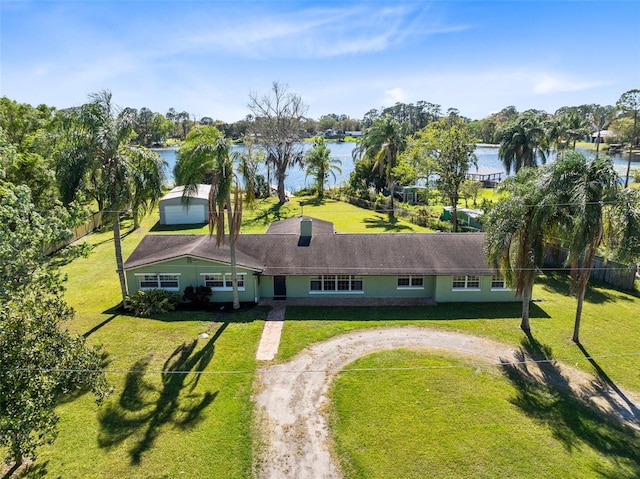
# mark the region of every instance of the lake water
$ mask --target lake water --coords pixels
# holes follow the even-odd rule
[[[347,182],[351,173],[354,169],[354,163],[352,157],[352,152],[356,144],[352,142],[328,142],[327,145],[331,151],[331,157],[340,160],[342,173],[336,173],[336,179],[329,177],[329,187],[342,184]],[[498,146],[478,146],[475,152],[478,158],[478,173],[494,173],[503,172],[502,178],[506,177],[504,167],[498,157]],[[297,167],[290,170],[285,180],[285,189],[294,192],[306,186],[310,186],[313,178],[307,178],[305,172],[301,168]],[[169,183],[173,185],[173,170],[176,160],[176,154],[177,148],[154,149],[168,162],[167,177]],[[613,155],[612,159],[615,167],[622,178],[626,173],[627,161],[620,155]],[[592,159],[596,154],[590,150],[577,149],[577,151]],[[304,143],[302,148],[306,151],[314,146],[310,143]],[[639,166],[637,162],[632,165],[632,169]],[[241,149],[243,146],[234,146],[233,149]],[[266,167],[260,174],[266,175]],[[271,177],[271,183],[276,184],[275,179]],[[548,160],[553,161],[553,157]]]

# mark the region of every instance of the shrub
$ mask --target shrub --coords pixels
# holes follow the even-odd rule
[[[375,211],[384,211],[388,209],[389,209],[389,202],[385,196],[381,193],[378,193],[377,197],[376,197],[374,205]]]
[[[295,197],[296,196],[313,196],[317,194],[317,188],[314,186],[306,186],[294,192]]]
[[[148,290],[139,290],[133,295],[128,297],[129,309],[133,310],[134,314],[137,316],[147,317],[153,314],[162,314],[174,310],[179,300],[179,293],[170,292],[160,289],[150,289]]]
[[[210,304],[211,288],[207,286],[197,286],[195,287],[190,285],[185,288],[182,300],[186,302],[189,302],[195,305],[206,306]]]

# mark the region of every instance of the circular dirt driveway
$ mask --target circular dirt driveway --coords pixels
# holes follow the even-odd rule
[[[504,361],[515,361],[519,350],[511,346],[469,335],[425,328],[401,327],[393,328],[362,330],[332,338],[324,342],[315,344],[304,350],[288,362],[261,368],[257,373],[254,397],[258,427],[262,434],[256,466],[259,477],[273,479],[293,478],[298,479],[338,478],[343,475],[332,459],[330,451],[330,438],[326,412],[329,406],[328,392],[336,373],[359,357],[378,351],[403,348],[416,349],[432,349],[470,356],[493,363]],[[574,387],[588,387],[594,380],[593,376],[568,368],[563,368],[563,376],[566,372]],[[617,410],[629,410],[629,404],[609,390],[610,396],[603,403],[611,404],[612,399],[618,406]],[[632,421],[636,422],[638,418],[633,416]]]

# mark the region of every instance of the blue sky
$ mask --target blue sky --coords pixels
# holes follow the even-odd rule
[[[640,1],[529,1],[352,2],[220,1],[1,1],[0,6],[0,95],[35,105],[43,103],[61,108],[83,104],[90,93],[109,89],[119,107],[146,107],[163,114],[170,108],[229,122],[246,117],[250,92],[267,93],[273,81],[281,81],[303,97],[313,119],[332,112],[361,118],[369,109],[423,100],[458,109],[463,115],[479,119],[512,104],[521,111],[532,107],[552,112],[560,107],[589,103],[614,104],[623,92],[640,86]]]

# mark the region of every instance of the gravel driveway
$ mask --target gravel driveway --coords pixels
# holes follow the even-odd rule
[[[336,373],[359,357],[378,351],[403,348],[437,350],[474,357],[492,363],[517,360],[519,349],[486,339],[469,335],[425,328],[407,327],[361,330],[332,338],[324,342],[312,345],[288,362],[260,368],[256,378],[254,399],[256,406],[256,419],[261,435],[256,468],[259,477],[266,479],[318,479],[322,478],[333,479],[343,477],[340,469],[331,456],[330,438],[327,415],[329,405],[328,392]],[[607,396],[599,405],[605,408],[614,404],[615,410],[629,410],[631,421],[637,425],[639,419],[637,409],[628,403],[628,396],[612,398],[614,391],[608,391]],[[571,386],[592,388],[593,377],[573,369],[563,368],[563,374],[570,378]]]

